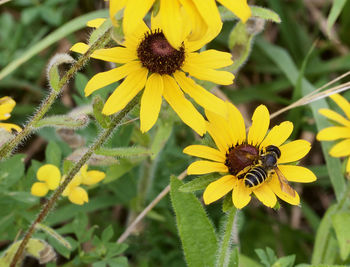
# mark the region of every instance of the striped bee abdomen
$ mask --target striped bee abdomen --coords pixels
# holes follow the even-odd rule
[[[255,166],[246,173],[244,177],[244,182],[247,187],[252,187],[257,186],[263,182],[267,179],[267,173],[265,169],[261,166]]]

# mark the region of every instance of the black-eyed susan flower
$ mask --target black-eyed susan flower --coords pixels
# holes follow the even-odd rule
[[[175,48],[180,48],[182,44],[184,35],[186,34],[185,28],[189,25],[193,34],[192,33],[191,40],[206,39],[208,42],[217,36],[221,29],[222,25],[220,14],[217,8],[215,0],[188,0],[184,1],[178,0],[159,0],[159,13],[161,27],[165,36],[171,45]],[[130,34],[138,28],[138,24],[144,17],[156,1],[154,0],[110,0],[110,17],[116,26],[117,22],[114,17],[118,12],[124,8],[123,27],[124,34]],[[231,11],[244,22],[251,16],[251,11],[246,0],[216,0],[221,4]],[[182,19],[185,13],[186,19]]]
[[[150,30],[143,22],[139,23],[138,28],[131,34],[125,36],[125,43],[121,46],[96,50],[91,57],[120,64],[122,65],[109,71],[98,73],[90,79],[85,88],[85,95],[88,96],[97,90],[109,84],[125,79],[108,98],[102,111],[105,115],[111,115],[121,110],[144,88],[141,101],[140,116],[140,127],[142,132],[148,131],[155,123],[159,114],[163,97],[183,121],[201,135],[205,133],[205,120],[192,104],[185,97],[184,93],[188,94],[200,105],[214,112],[223,112],[223,101],[207,91],[185,74],[188,73],[192,76],[202,80],[210,81],[218,84],[227,85],[232,83],[234,78],[233,74],[226,71],[217,71],[219,69],[232,64],[231,54],[214,50],[208,50],[200,53],[194,52],[193,42],[183,38],[183,44],[177,51],[167,41],[159,25],[159,18],[152,18],[152,26]],[[83,43],[77,43],[70,50],[81,53],[86,52],[89,46]],[[87,25],[93,26],[94,21]],[[101,24],[97,21],[96,27]]]
[[[82,205],[86,202],[88,202],[88,195],[85,189],[84,189],[79,185],[91,185],[95,184],[99,182],[105,178],[105,173],[95,170],[87,171],[89,165],[84,165],[68,185],[62,194],[64,196],[68,196],[68,199],[73,203],[78,205]],[[49,190],[55,190],[59,185],[66,177],[61,177],[61,173],[59,169],[54,165],[50,164],[46,164],[39,168],[37,172],[37,179],[41,182],[36,182],[32,185],[31,190],[31,194],[37,196],[42,197],[46,195]]]
[[[243,117],[236,107],[226,101],[226,115],[221,116],[210,111],[205,111],[208,119],[208,132],[215,142],[217,149],[201,145],[192,145],[185,148],[183,153],[206,159],[194,162],[188,167],[187,174],[203,174],[217,172],[224,174],[221,178],[209,184],[204,191],[203,197],[205,204],[210,204],[232,191],[232,200],[234,205],[240,209],[250,203],[252,193],[265,205],[269,207],[275,207],[277,199],[276,195],[281,199],[293,205],[298,205],[300,201],[298,194],[288,185],[287,181],[304,183],[315,181],[316,177],[309,169],[289,163],[296,162],[305,156],[310,149],[310,143],[304,140],[297,140],[285,143],[292,132],[293,126],[292,122],[286,121],[274,127],[267,133],[270,121],[268,109],[263,104],[256,108],[252,118],[252,124],[247,135]]]
[[[350,111],[350,104],[345,98],[338,94],[335,94],[330,96],[330,97],[341,109],[344,113],[345,117],[332,110],[328,109],[320,109],[319,113],[331,120],[336,124],[336,126],[332,126],[321,130],[317,135],[317,139],[321,141],[332,141],[342,139],[342,140],[333,146],[329,152],[332,157],[348,157],[346,168],[346,172],[350,174]]]
[[[16,102],[10,97],[6,96],[1,98],[0,99],[0,121],[6,120],[10,118],[11,115],[10,114],[15,106],[16,104]],[[21,131],[21,128],[17,125],[9,123],[6,123],[0,122],[0,128],[2,128],[9,132],[10,132],[13,130],[17,131],[17,132]]]

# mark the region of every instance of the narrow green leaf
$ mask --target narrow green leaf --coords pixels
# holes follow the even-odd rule
[[[327,31],[329,35],[330,33],[330,31],[341,12],[347,1],[348,0],[334,0],[329,14],[327,21]]]
[[[128,147],[108,148],[101,148],[95,152],[96,154],[100,155],[116,157],[124,157],[122,158],[129,157],[136,157],[149,156],[153,154],[148,148],[137,146],[133,146],[135,147]]]
[[[37,128],[46,127],[54,127],[72,129],[85,127],[89,121],[89,120],[88,116],[84,114],[81,114],[77,116],[67,115],[58,115],[46,117],[38,121],[38,122],[33,126]]]
[[[338,242],[340,249],[340,255],[343,261],[345,261],[348,257],[350,253],[350,211],[342,211],[337,213],[332,216],[332,224],[335,231]]]
[[[11,73],[24,63],[37,54],[46,48],[60,40],[64,37],[76,31],[85,27],[87,21],[97,18],[104,17],[108,17],[108,10],[98,10],[100,11],[95,11],[76,18],[65,24],[44,38],[39,42],[31,47],[23,53],[20,57],[13,61],[8,65],[0,71],[0,80]]]
[[[281,20],[278,14],[272,10],[265,8],[264,8],[257,6],[251,6],[252,16],[275,22],[276,23],[280,23],[281,21]]]
[[[157,155],[162,149],[167,142],[170,137],[173,127],[173,122],[171,119],[170,121],[164,122],[159,123],[158,126],[156,134],[151,145],[151,151],[153,152],[153,156],[151,158],[153,161]]]
[[[102,128],[108,128],[109,124],[111,120],[110,117],[103,114],[102,113],[104,103],[101,97],[99,96],[95,96],[93,100],[93,112],[96,119]]]
[[[39,230],[39,229],[43,231],[49,235],[62,245],[68,249],[71,250],[72,248],[71,244],[63,237],[59,234],[53,229],[50,227],[40,223],[39,222],[36,226],[37,229]]]
[[[194,194],[190,193],[184,193],[179,191],[179,187],[184,183],[178,180],[174,175],[171,179],[171,187],[170,194],[172,203],[176,216],[177,225],[187,263],[189,267],[207,266],[209,267],[214,266],[216,252],[218,248],[218,243],[214,228],[201,204]]]
[[[94,30],[91,34],[89,39],[89,43],[90,45],[94,43],[97,40],[104,34],[106,30],[112,26],[112,24],[111,20],[107,19],[102,25]]]
[[[193,192],[198,190],[202,190],[206,188],[210,183],[218,179],[220,177],[216,174],[210,174],[206,175],[200,176],[182,185],[179,189],[179,191],[184,192]]]
[[[112,225],[109,225],[102,233],[101,237],[101,241],[104,243],[106,243],[111,240],[111,237],[112,239],[114,233]]]

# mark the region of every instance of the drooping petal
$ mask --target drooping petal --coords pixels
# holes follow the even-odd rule
[[[224,163],[226,158],[225,154],[213,148],[201,145],[190,145],[183,150],[183,153],[185,153],[189,155],[198,157],[215,161],[219,162]]]
[[[271,179],[268,184],[268,185],[277,196],[284,201],[292,205],[299,205],[300,203],[300,199],[298,194],[295,190],[294,192],[295,194],[296,195],[292,196],[282,191],[280,183],[276,175],[273,175]]]
[[[111,19],[114,26],[118,26],[118,23],[116,19],[115,20],[115,16],[119,10],[120,11],[123,7],[124,9],[126,2],[129,0],[110,0],[109,3],[110,3],[109,10],[109,14]]]
[[[21,127],[17,126],[19,125],[8,123],[0,123],[0,128],[2,128],[11,133],[14,130],[18,132],[20,132],[22,130]]]
[[[141,70],[142,67],[139,61],[133,61],[121,66],[105,72],[101,72],[93,76],[88,82],[85,88],[85,96],[88,96],[97,90],[122,79],[128,75],[133,72],[138,72],[136,71]]]
[[[261,202],[266,206],[272,208],[276,205],[277,200],[276,196],[273,191],[272,191],[268,185],[263,185],[259,187],[253,190],[253,191],[255,195],[259,200]]]
[[[202,116],[195,108],[190,101],[187,100],[173,78],[165,74],[163,77],[164,86],[164,90],[163,95],[166,100],[169,104],[182,120],[185,123],[193,129],[200,135],[204,134],[206,130],[204,118]]]
[[[187,170],[187,174],[189,175],[196,174],[204,174],[216,172],[220,172],[223,173],[228,172],[228,169],[226,165],[222,163],[209,161],[203,160],[199,160],[201,161],[192,162],[194,163],[190,164]]]
[[[236,139],[239,144],[246,140],[246,130],[244,120],[242,115],[238,109],[232,104],[228,102],[226,102],[226,106],[228,114],[228,117],[229,127],[232,133],[233,138],[235,141]]]
[[[338,94],[334,94],[329,97],[343,110],[349,120],[350,118],[350,103],[342,96]]]
[[[32,185],[31,190],[31,194],[35,196],[42,197],[46,195],[48,193],[49,189],[46,183],[38,182],[36,182]]]
[[[243,179],[241,179],[237,181],[233,189],[232,195],[232,199],[233,203],[236,208],[241,209],[247,205],[250,202],[251,198],[251,190],[246,187],[243,182]]]
[[[143,133],[148,131],[154,125],[157,120],[161,108],[163,89],[163,81],[162,76],[156,73],[151,74],[146,83],[145,89],[141,100],[140,117],[140,128]]]
[[[10,114],[15,106],[16,104],[16,102],[10,97],[6,96],[1,98],[0,99],[0,120],[7,120],[9,117],[10,119]]]
[[[226,175],[215,181],[209,184],[206,188],[203,194],[203,199],[205,204],[207,205],[221,198],[225,195],[232,190],[236,182],[236,178],[234,176],[230,175]]]
[[[288,121],[284,121],[279,125],[273,127],[267,135],[266,137],[261,144],[260,147],[266,147],[270,145],[279,146],[283,144],[288,138],[291,134],[293,130],[293,123]]]
[[[98,59],[109,62],[120,63],[126,63],[131,61],[137,59],[137,55],[135,50],[129,48],[121,47],[111,47],[113,48],[99,49],[94,51],[90,57],[97,59]],[[73,45],[70,50],[78,53],[83,54],[87,52],[90,47],[90,46],[84,43],[79,42]]]
[[[256,108],[252,117],[252,125],[249,130],[248,135],[248,144],[255,145],[259,145],[263,140],[269,127],[270,122],[269,113],[268,109],[263,105],[261,105]]]
[[[281,152],[281,156],[278,160],[278,164],[283,163],[293,162],[297,161],[301,159],[308,153],[311,148],[311,144],[308,141],[304,140],[295,140],[291,142],[283,145],[279,147],[279,148]]]
[[[292,165],[279,165],[278,167],[288,181],[302,183],[309,183],[315,181],[317,179],[314,173],[305,167]]]
[[[86,204],[89,200],[88,199],[88,195],[86,191],[82,188],[80,187],[76,187],[72,189],[68,196],[69,200],[73,203],[79,205],[83,205],[86,201]]]
[[[323,129],[318,133],[316,138],[319,140],[325,141],[329,141],[334,140],[345,138],[350,138],[350,127],[336,126],[332,126],[334,127],[330,127]]]
[[[226,112],[225,108],[224,101],[214,95],[199,85],[195,83],[192,79],[186,76],[183,72],[178,71],[174,73],[174,76],[177,82],[180,86],[183,91],[189,95],[200,105],[204,108],[209,110],[215,113],[222,114]]]
[[[189,53],[186,58],[186,61],[190,62],[191,64],[201,66],[205,68],[216,69],[222,68],[230,65],[233,63],[232,58],[232,54],[230,53],[220,51],[212,49],[211,49],[198,53]]]
[[[94,19],[87,22],[87,26],[93,28],[98,28],[107,20],[103,18],[96,18],[98,19]]]
[[[144,87],[147,79],[148,71],[146,68],[142,68],[138,71],[129,74],[125,79],[116,89],[112,94],[107,100],[102,111],[103,114],[110,115],[118,112],[124,108]]]
[[[155,0],[133,0],[127,2],[126,7],[124,11],[123,28],[125,35],[128,35],[133,33],[138,26],[140,21],[142,21],[144,17],[152,6]]]
[[[345,126],[350,127],[350,121],[345,118],[341,115],[334,111],[329,109],[320,109],[318,110],[320,114],[328,118],[329,119],[334,121]]]
[[[37,172],[37,179],[40,181],[45,181],[47,185],[50,190],[53,190],[57,188],[61,179],[61,174],[59,169],[54,165],[50,164],[47,164],[40,167]]]
[[[246,22],[251,15],[251,10],[247,3],[247,0],[216,0],[224,6],[231,11],[244,22]]]
[[[191,62],[187,62],[187,60],[186,59],[185,63],[182,68],[185,72],[187,72],[192,76],[197,78],[198,79],[207,81],[211,81],[211,82],[223,85],[228,85],[232,84],[234,79],[234,75],[232,73],[225,71],[220,71],[208,68],[205,68],[199,65],[193,64]]]
[[[96,184],[105,178],[105,173],[100,171],[94,170],[90,170],[92,171],[88,171],[86,176],[82,178],[82,184],[88,185],[92,185]]]
[[[350,139],[347,139],[340,142],[333,146],[329,152],[330,155],[334,157],[342,157],[350,155]]]

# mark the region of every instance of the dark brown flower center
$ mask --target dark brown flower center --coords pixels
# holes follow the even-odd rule
[[[230,147],[228,152],[226,154],[226,159],[225,164],[228,168],[229,169],[229,173],[233,175],[236,175],[245,168],[249,166],[254,165],[256,164],[259,158],[259,149],[254,146],[246,144],[243,144],[239,145]]]
[[[138,57],[144,67],[148,69],[152,73],[157,73],[161,75],[166,75],[164,74],[172,75],[175,71],[180,69],[185,59],[184,46],[181,46],[178,51],[169,44],[161,30],[157,30],[155,31],[146,33],[144,38],[138,47],[137,52]]]

